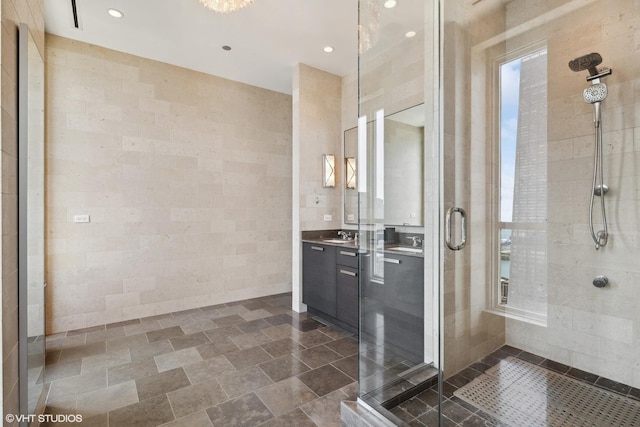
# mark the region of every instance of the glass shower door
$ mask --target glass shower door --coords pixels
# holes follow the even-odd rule
[[[439,359],[438,322],[439,301],[438,294],[440,253],[439,244],[439,153],[436,127],[438,123],[434,97],[438,95],[434,63],[434,3],[417,0],[408,0],[401,2],[384,2],[377,0],[361,0],[359,11],[359,91],[357,183],[359,205],[358,224],[361,237],[359,399],[399,425],[403,421],[397,417],[399,405],[432,387],[437,387]]]
[[[640,319],[638,315],[640,272],[637,261],[640,257],[640,147],[638,137],[640,62],[638,37],[640,10],[636,1],[564,0],[542,2],[478,0],[466,2],[440,1],[441,88],[443,181],[442,196],[446,206],[463,206],[469,217],[469,241],[464,251],[443,253],[443,399],[442,408],[443,422],[461,423],[483,414],[486,419],[511,425],[633,425],[640,423]],[[577,396],[589,405],[576,405],[571,396]]]

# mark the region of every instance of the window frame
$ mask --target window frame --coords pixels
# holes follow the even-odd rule
[[[509,318],[515,319],[546,327],[548,314],[510,307],[500,302],[502,295],[501,288],[500,245],[501,241],[500,237],[502,229],[537,231],[547,231],[546,222],[507,222],[501,221],[502,171],[502,137],[501,133],[502,111],[502,97],[501,88],[502,78],[501,67],[508,63],[543,50],[548,53],[548,48],[545,40],[540,40],[513,50],[494,58],[490,65],[490,69],[492,93],[492,110],[490,114],[492,133],[491,138],[493,142],[492,154],[495,166],[493,168],[494,193],[492,198],[493,202],[493,219],[491,229],[492,236],[490,240],[492,249],[490,257],[491,267],[491,276],[489,296],[490,306],[487,311]]]

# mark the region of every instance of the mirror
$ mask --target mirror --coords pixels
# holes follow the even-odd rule
[[[18,95],[18,218],[19,304],[19,363],[20,385],[20,411],[22,415],[38,414],[44,403],[45,334],[44,249],[44,62],[27,25],[21,24],[19,30],[19,47],[18,70],[19,74]]]
[[[384,122],[384,221],[385,225],[410,226],[423,226],[423,190],[424,172],[423,167],[424,145],[424,103],[405,110],[386,116]],[[348,163],[353,163],[357,169],[358,129],[352,128],[344,132],[345,174],[349,172]],[[344,187],[345,224],[358,224],[358,189]],[[375,127],[371,121],[367,127],[368,147],[374,147],[375,135]],[[360,222],[365,224],[374,222],[372,218],[367,218],[368,208],[360,206]],[[344,182],[350,182],[349,176],[345,176]],[[366,203],[363,197],[360,203]]]

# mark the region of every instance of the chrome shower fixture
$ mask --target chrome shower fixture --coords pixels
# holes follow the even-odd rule
[[[587,54],[569,61],[568,65],[571,70],[575,72],[579,72],[585,70],[589,70],[589,76],[587,77],[587,81],[597,80],[602,77],[612,74],[612,70],[608,68],[604,68],[598,69],[597,66],[602,63],[602,58],[600,54],[595,52],[593,53]]]
[[[604,83],[594,83],[591,87],[588,87],[584,90],[583,94],[585,102],[592,104],[603,101],[607,96],[608,92],[607,87]]]
[[[590,199],[589,216],[589,221],[590,233],[595,245],[596,251],[608,243],[608,228],[606,214],[604,197],[609,188],[604,184],[603,173],[603,160],[601,114],[601,103],[606,99],[608,92],[606,84],[600,82],[600,78],[602,78],[612,74],[612,70],[608,68],[599,69],[596,67],[602,63],[602,58],[600,54],[596,53],[591,53],[569,61],[569,67],[572,71],[577,72],[588,70],[590,75],[587,77],[587,81],[591,82],[591,86],[586,88],[583,92],[583,97],[586,103],[594,105],[594,116],[595,138],[594,161],[592,186]],[[600,204],[603,229],[596,232],[593,218],[594,200],[595,196],[600,197]]]
[[[590,53],[569,61],[569,66],[571,70],[575,72],[579,72],[585,70],[589,70],[590,75],[595,75],[599,73],[596,66],[602,63],[602,56],[598,53]]]
[[[606,84],[594,81],[591,86],[586,88],[583,92],[584,101],[594,105],[594,124],[597,129],[600,126],[601,110],[600,106],[602,101],[606,99],[608,92]]]

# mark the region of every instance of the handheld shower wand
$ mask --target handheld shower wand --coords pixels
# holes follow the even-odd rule
[[[601,119],[601,103],[606,99],[608,92],[606,84],[600,82],[600,78],[612,74],[612,69],[605,69],[599,70],[595,67],[602,62],[602,57],[597,53],[591,53],[575,59],[569,62],[569,66],[572,71],[578,72],[584,70],[589,70],[590,76],[586,79],[593,84],[582,92],[585,102],[594,105],[595,148],[594,153],[594,161],[592,185],[592,189],[590,198],[589,219],[590,233],[595,245],[596,251],[608,243],[608,229],[604,197],[609,188],[604,183],[603,174],[602,132]],[[595,196],[600,196],[600,203],[603,229],[596,232],[594,224],[593,214],[594,200]],[[599,174],[599,184],[597,184],[598,179]]]
[[[602,129],[601,124],[601,102],[605,100],[608,94],[607,87],[604,83],[594,80],[591,87],[586,88],[583,93],[584,101],[594,105],[595,148],[592,186],[592,190],[590,198],[590,209],[589,216],[590,232],[595,244],[596,250],[606,245],[608,240],[608,228],[604,200],[604,196],[609,187],[604,186],[603,177]],[[603,225],[603,229],[595,232],[594,228],[593,213],[594,199],[596,195],[600,196],[601,213]],[[597,183],[599,174],[599,184]]]
[[[594,81],[591,87],[588,87],[584,90],[583,95],[585,102],[589,103],[594,105],[594,125],[597,129],[600,127],[601,115],[601,103],[607,97],[608,93],[607,86],[603,83],[597,82],[599,81]]]

